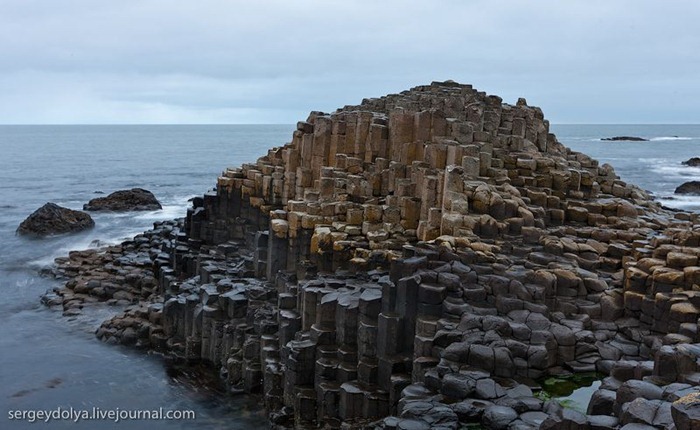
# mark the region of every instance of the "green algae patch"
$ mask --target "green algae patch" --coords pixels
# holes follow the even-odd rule
[[[593,394],[598,388],[604,375],[593,372],[588,373],[583,373],[549,377],[539,381],[543,389],[534,395],[542,400],[553,400],[558,402],[564,407],[586,413],[589,401]]]

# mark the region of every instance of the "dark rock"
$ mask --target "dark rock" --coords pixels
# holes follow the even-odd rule
[[[162,209],[162,206],[151,192],[140,188],[134,188],[130,190],[120,190],[112,193],[105,197],[101,197],[93,199],[83,206],[83,210],[96,211],[149,211]]]
[[[654,418],[658,409],[660,401],[652,401],[642,398],[638,398],[622,406],[621,424],[636,423],[641,423],[649,425],[653,425]]]
[[[675,189],[674,194],[700,195],[700,181],[690,181],[682,184]]]
[[[444,377],[441,391],[444,395],[452,398],[461,400],[471,395],[474,391],[476,387],[476,381],[472,378],[466,375],[458,374],[449,374]]]
[[[486,408],[491,407],[493,403],[483,400],[467,399],[454,405],[453,409],[457,416],[460,422],[469,423],[474,423],[480,421]]]
[[[615,417],[607,416],[605,415],[588,415],[588,423],[591,430],[610,430],[618,428],[619,420]]]
[[[520,415],[520,420],[527,424],[534,426],[537,428],[548,418],[548,415],[542,412],[536,411],[530,411],[532,412],[527,412]]]
[[[673,420],[677,429],[690,430],[700,430],[700,393],[694,393],[683,397],[672,403],[671,412]]]
[[[600,140],[604,141],[648,141],[648,139],[632,136],[613,136],[615,137],[603,138]]]
[[[127,327],[123,332],[121,336],[121,342],[125,345],[132,345],[136,343],[138,339],[138,336],[136,332],[132,327]]]
[[[550,415],[540,426],[540,430],[557,430],[561,429],[580,430],[588,430],[588,424],[586,416],[578,412],[571,409],[561,409]]]
[[[617,409],[621,408],[624,404],[632,401],[638,398],[643,398],[649,400],[654,400],[661,399],[664,391],[659,387],[649,382],[637,380],[631,380],[622,384],[616,393],[616,397],[615,408]]]
[[[687,166],[696,167],[700,167],[700,157],[693,157],[681,163],[682,164]]]
[[[47,203],[38,209],[23,221],[17,229],[18,234],[42,237],[52,235],[82,231],[94,227],[94,222],[88,213],[80,211],[73,210],[59,206],[53,203]]]
[[[487,428],[495,430],[507,429],[509,424],[515,420],[518,416],[517,412],[511,408],[502,406],[494,406],[487,407],[482,418],[482,424]]]
[[[613,413],[613,409],[616,398],[616,394],[614,391],[603,389],[599,389],[593,394],[589,403],[587,413],[591,415],[610,415]]]
[[[620,428],[620,430],[656,430],[656,427],[640,423],[629,423]]]

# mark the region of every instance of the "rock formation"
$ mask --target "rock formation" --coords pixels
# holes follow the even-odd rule
[[[687,160],[682,162],[681,164],[692,167],[700,167],[700,157],[691,157],[691,158]]]
[[[633,136],[614,136],[616,137],[603,138],[600,140],[605,141],[634,141],[636,142],[647,141],[649,140],[644,138]]]
[[[674,193],[677,194],[696,195],[700,195],[700,181],[690,181],[682,184],[675,189]]]
[[[18,234],[31,236],[42,237],[59,234],[77,232],[94,227],[94,222],[88,213],[73,210],[59,206],[54,203],[47,203],[26,218],[19,226],[17,230]]]
[[[333,113],[312,112],[306,121],[299,122],[289,144],[273,149],[253,163],[224,171],[215,190],[195,199],[183,223],[163,225],[116,248],[86,258],[78,252],[60,261],[57,271],[73,279],[50,300],[61,304],[110,299],[115,291],[128,290],[136,304],[123,315],[105,322],[97,334],[102,339],[158,349],[215,365],[231,386],[262,395],[274,427],[371,427],[391,429],[456,429],[474,422],[490,429],[615,429],[629,422],[661,428],[698,419],[687,407],[698,399],[672,403],[700,391],[698,319],[700,315],[700,231],[695,214],[665,211],[642,190],[618,179],[612,167],[565,148],[550,131],[541,110],[519,99],[515,105],[449,80],[344,107]],[[585,415],[537,397],[540,377],[593,370],[607,376]],[[95,265],[102,267],[96,280],[92,273]]]
[[[84,210],[93,211],[113,211],[117,212],[130,211],[149,211],[162,209],[161,204],[151,192],[140,188],[134,188],[129,190],[120,190],[112,193],[105,197],[100,197],[92,199],[83,207]]]

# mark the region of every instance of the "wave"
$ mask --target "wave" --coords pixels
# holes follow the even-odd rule
[[[149,211],[141,213],[133,217],[134,219],[145,220],[169,220],[186,216],[187,203],[183,204],[163,205],[162,210],[153,211]]]
[[[676,175],[680,177],[696,177],[700,176],[700,168],[696,167],[681,165],[677,163],[670,164],[652,165],[650,166],[652,170],[656,172],[661,174],[672,175]]]
[[[696,139],[692,137],[666,136],[663,136],[661,137],[655,137],[650,139],[650,141],[683,141]]]
[[[700,196],[675,195],[673,196],[661,196],[656,200],[666,207],[691,211],[696,211],[700,210]]]

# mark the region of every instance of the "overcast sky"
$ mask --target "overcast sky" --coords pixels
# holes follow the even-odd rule
[[[641,0],[536,0],[522,1],[474,0],[273,1],[193,0],[0,0],[0,123],[294,123],[313,110],[332,111],[341,106],[437,80],[452,79],[501,96],[509,103],[525,96],[530,104],[540,106],[552,123],[700,123],[700,1]]]

